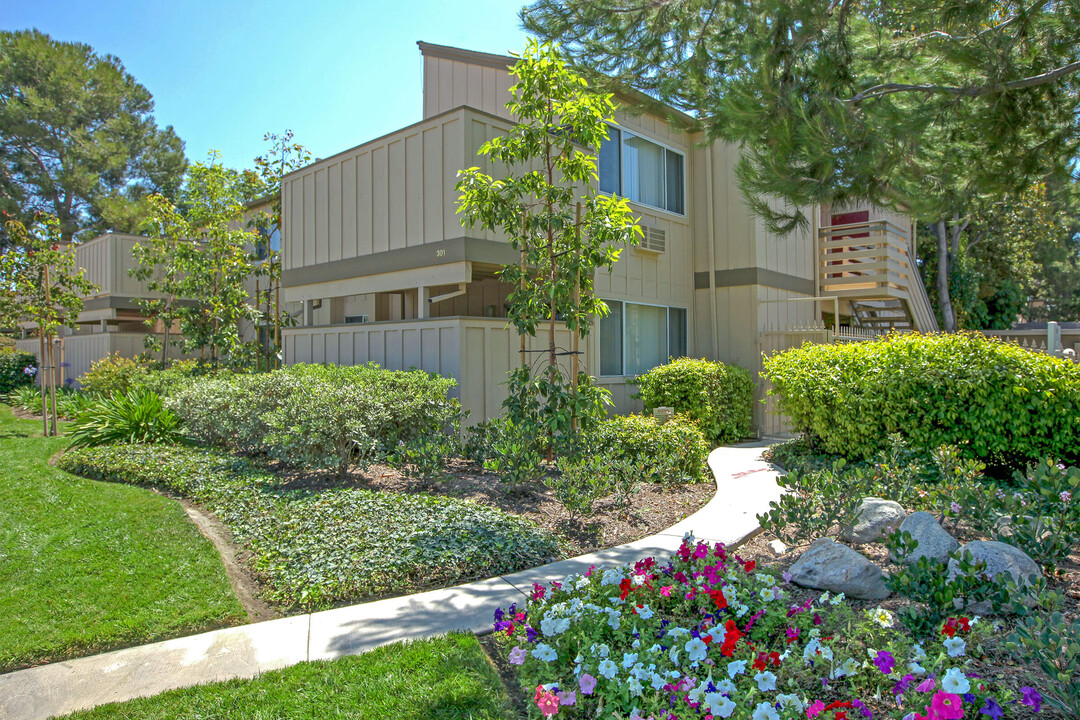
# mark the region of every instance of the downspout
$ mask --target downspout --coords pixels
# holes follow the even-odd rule
[[[713,195],[713,145],[707,145],[706,150],[706,179],[708,232],[707,233],[709,253],[709,268],[708,272],[709,282],[713,346],[713,361],[719,361],[718,316],[716,289],[716,259],[715,236],[715,199]]]

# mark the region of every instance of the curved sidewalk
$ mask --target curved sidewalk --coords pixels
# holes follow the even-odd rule
[[[759,458],[766,441],[714,449],[707,459],[717,483],[717,494],[705,507],[665,531],[631,543],[515,573],[450,588],[225,629],[41,666],[0,675],[0,718],[7,720],[39,720],[107,703],[154,695],[170,689],[234,678],[245,678],[310,660],[326,660],[360,653],[397,640],[424,638],[454,630],[485,631],[491,627],[494,608],[521,601],[536,582],[544,583],[587,571],[590,566],[611,566],[651,556],[663,557],[675,553],[687,531],[701,539],[731,545],[740,545],[759,530],[756,515],[768,509],[769,502],[780,497],[775,468]]]

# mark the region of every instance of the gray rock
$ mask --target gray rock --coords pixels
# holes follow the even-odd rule
[[[903,507],[894,501],[873,497],[864,497],[859,505],[854,526],[841,528],[841,536],[844,540],[857,544],[863,544],[877,541],[884,537],[887,531],[898,528],[907,516],[906,512]]]
[[[918,542],[918,546],[904,561],[909,564],[914,564],[922,557],[929,557],[944,562],[948,561],[950,554],[960,547],[959,543],[941,527],[936,518],[928,512],[918,511],[908,516],[900,526],[901,532],[908,532]]]
[[[805,587],[838,593],[842,592],[853,598],[871,600],[882,600],[891,594],[885,584],[881,570],[872,562],[856,551],[828,538],[822,538],[811,545],[790,568],[793,582]]]
[[[1006,574],[1023,586],[1029,585],[1028,578],[1033,575],[1042,578],[1042,571],[1036,562],[1020,549],[1006,543],[995,541],[972,541],[962,547],[960,552],[970,552],[975,562],[986,562],[986,574],[993,578]],[[949,560],[949,579],[955,578],[960,573],[957,560]]]

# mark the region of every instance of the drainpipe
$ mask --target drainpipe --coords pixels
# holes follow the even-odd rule
[[[719,361],[718,315],[716,291],[716,274],[715,222],[715,199],[713,195],[713,151],[715,146],[710,144],[706,148],[706,170],[707,214],[708,228],[709,268],[708,272],[713,344],[713,361]]]

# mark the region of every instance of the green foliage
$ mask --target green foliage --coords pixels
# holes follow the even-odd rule
[[[552,491],[555,497],[567,511],[572,521],[593,516],[595,502],[612,492],[612,487],[609,478],[610,468],[603,458],[592,455],[585,455],[578,457],[560,458],[557,465],[558,472],[546,477],[545,483]]]
[[[501,481],[513,487],[521,487],[538,481],[544,476],[546,469],[544,464],[542,435],[539,427],[530,423],[516,422],[508,416],[492,421],[495,428],[488,451],[491,455],[483,461],[484,469],[498,474]]]
[[[460,402],[447,396],[456,381],[419,371],[389,371],[374,365],[347,367],[299,364],[264,374],[248,375],[226,373],[190,382],[170,398],[167,405],[182,418],[189,434],[200,442],[249,454],[265,454],[295,466],[336,468],[342,474],[353,461],[368,461],[394,451],[400,442],[411,442],[449,431],[460,421]]]
[[[932,335],[902,334],[867,342],[842,345],[807,345],[766,358],[764,375],[772,384],[781,409],[821,450],[866,459],[878,453],[890,433],[901,432],[914,450],[926,454],[943,445],[956,445],[963,457],[998,464],[1017,464],[1050,456],[1076,458],[1080,444],[1080,425],[1074,421],[1080,413],[1080,365],[972,334]]]
[[[61,468],[91,478],[168,488],[203,504],[226,524],[235,539],[250,551],[252,571],[268,586],[267,599],[284,607],[324,607],[346,600],[356,600],[387,593],[405,593],[533,567],[553,560],[561,552],[555,539],[526,520],[471,502],[418,494],[396,494],[333,486],[318,490],[295,486],[246,460],[207,448],[123,445],[71,450],[60,459]]]
[[[1036,464],[1025,473],[1015,472],[1012,485],[971,482],[963,483],[955,494],[956,502],[962,507],[963,517],[982,533],[1021,549],[1045,569],[1052,572],[1066,560],[1074,549],[1080,546],[1080,467],[1066,467],[1051,460],[1045,460]]]
[[[40,413],[42,408],[42,399],[41,392],[35,385],[25,385],[14,388],[7,396],[7,400],[12,406],[31,413]]]
[[[667,485],[702,482],[710,478],[707,462],[709,447],[696,423],[690,419],[679,416],[662,425],[655,418],[638,415],[614,416],[603,421],[586,438],[586,445],[593,452],[615,461],[628,461],[632,464],[622,474],[633,474],[635,481],[651,482]]]
[[[145,226],[147,238],[132,249],[139,266],[130,271],[132,276],[144,282],[147,289],[161,296],[140,301],[149,322],[178,323],[182,339],[179,344],[187,351],[205,349],[213,366],[222,361],[241,367],[250,353],[242,341],[239,324],[243,320],[258,322],[260,310],[249,303],[248,281],[254,272],[254,258],[247,248],[257,245],[257,234],[244,224],[245,201],[251,193],[244,176],[221,166],[218,152],[211,152],[206,163],[199,162],[189,166],[187,178],[176,203],[161,195],[149,197],[151,211]],[[162,347],[162,364],[166,365],[168,346]]]
[[[1066,618],[1059,610],[1049,613],[1039,613],[1020,619],[1007,639],[1007,646],[1025,665],[1038,667],[1047,681],[1029,672],[1030,678],[1039,682],[1045,703],[1069,716],[1080,717],[1080,617]]]
[[[710,443],[723,444],[744,439],[751,434],[754,383],[748,371],[736,366],[702,359],[680,358],[653,369],[633,380],[639,386],[638,395],[642,400],[646,414],[658,407],[671,407],[678,413],[682,413],[697,422],[703,434]]]
[[[520,252],[520,262],[503,266],[498,277],[513,289],[508,297],[508,320],[521,336],[534,336],[544,324],[548,340],[545,354],[534,363],[527,353],[520,359],[522,367],[510,373],[507,409],[513,421],[539,424],[551,440],[576,431],[579,418],[585,426],[601,417],[608,399],[606,390],[593,385],[590,378],[577,367],[577,339],[589,335],[594,317],[603,317],[608,307],[594,295],[593,281],[597,270],[610,269],[619,258],[622,243],[635,244],[640,234],[625,198],[600,196],[596,187],[597,167],[596,150],[607,137],[615,106],[611,96],[590,91],[585,80],[571,71],[556,48],[530,40],[522,56],[509,71],[517,81],[510,89],[512,99],[505,107],[518,122],[506,135],[487,141],[478,152],[506,172],[497,179],[473,166],[458,173],[459,209],[463,224],[505,234],[513,248]],[[556,347],[556,326],[560,320],[574,336],[575,345],[569,349]],[[531,396],[539,415],[538,421],[519,407],[522,395]],[[559,355],[571,355],[571,368],[560,367]]]
[[[399,441],[398,446],[390,451],[386,462],[410,479],[417,481],[421,487],[428,487],[436,481],[447,477],[447,461],[458,452],[457,432],[453,429],[449,432],[436,432],[407,440]]]
[[[5,395],[18,388],[33,384],[37,369],[37,361],[34,355],[21,352],[0,352],[0,395]],[[33,372],[26,372],[27,368],[31,368]]]
[[[63,241],[107,231],[136,232],[145,213],[145,195],[156,192],[175,197],[185,167],[183,144],[170,126],[160,130],[152,117],[154,104],[150,92],[127,73],[118,58],[99,54],[86,44],[56,41],[37,29],[0,32],[0,151],[6,172],[0,173],[0,213],[28,223],[36,212],[59,213],[60,236]]]
[[[141,358],[122,358],[118,352],[105,356],[93,362],[88,370],[79,379],[79,386],[86,392],[106,398],[126,394],[142,384],[150,371],[150,364]]]
[[[72,447],[91,447],[115,443],[132,443],[147,444],[180,442],[184,437],[179,419],[165,407],[161,398],[155,394],[147,391],[134,391],[124,395],[116,395],[96,402],[78,416],[68,431]]]
[[[946,619],[961,609],[980,603],[987,603],[996,615],[1004,612],[1026,614],[1024,601],[1038,594],[1039,582],[1033,588],[1022,588],[1011,579],[1002,577],[992,578],[986,575],[986,565],[983,561],[976,562],[970,552],[957,551],[950,557],[956,561],[956,574],[952,578],[947,563],[925,556],[910,564],[905,559],[918,547],[918,542],[907,532],[897,530],[885,537],[891,555],[899,564],[898,569],[886,577],[888,589],[914,601],[899,610],[898,617],[918,638],[935,634]]]

